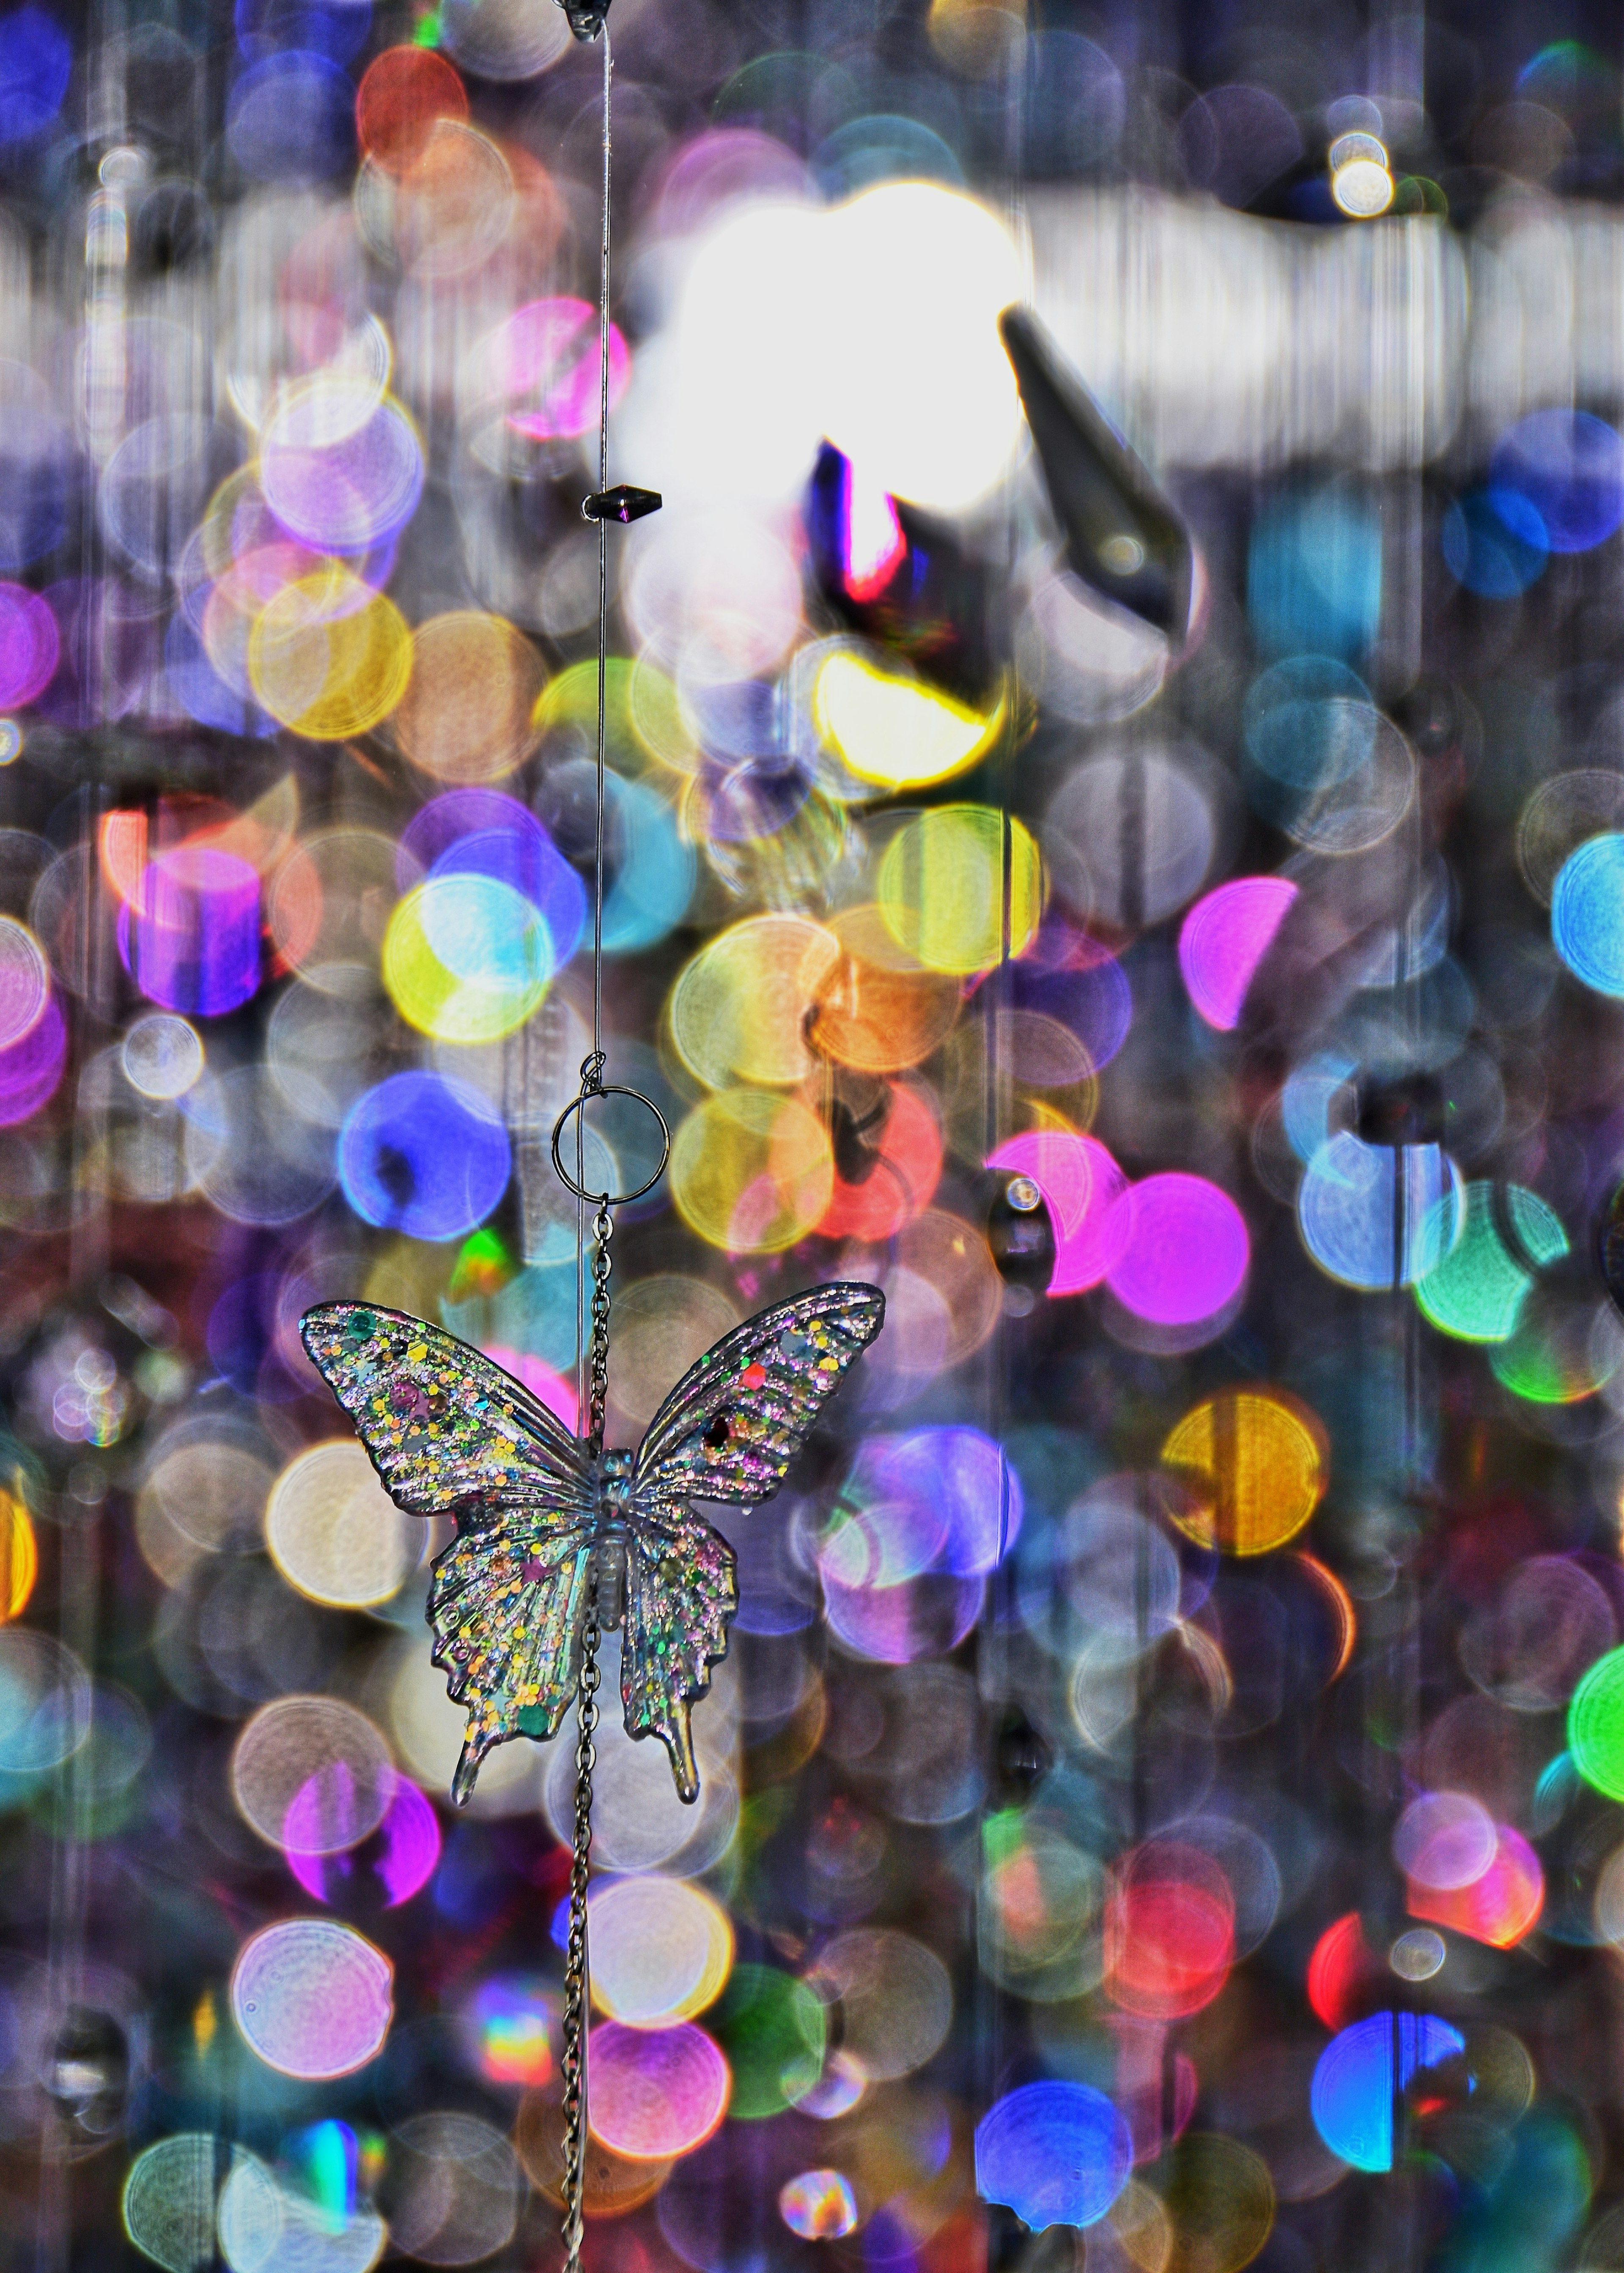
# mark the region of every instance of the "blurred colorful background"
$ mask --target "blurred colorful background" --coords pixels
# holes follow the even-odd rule
[[[1624,59],[1614,9],[1023,0],[613,0],[616,246],[610,478],[659,490],[664,510],[610,536],[605,990],[610,1079],[646,1091],[675,1132],[668,1176],[617,1225],[609,1442],[632,1444],[683,1369],[750,1310],[835,1276],[883,1285],[890,1317],[774,1504],[730,1521],[742,1589],[731,1652],[696,1715],[701,1803],[605,1714],[595,1821],[587,2273],[1619,2273],[1624,2239]],[[590,1040],[598,542],[578,506],[596,481],[601,64],[550,0],[25,0],[0,18],[0,2254],[6,2273],[363,2273],[379,2261],[558,2273],[560,2014],[574,1732],[494,1752],[465,1814],[447,1804],[462,1722],[428,1659],[427,1565],[449,1533],[395,1513],[297,1339],[312,1303],[360,1296],[443,1323],[575,1417],[578,1219],[548,1151]],[[592,1116],[593,1179],[651,1172],[648,1117],[628,1104]]]

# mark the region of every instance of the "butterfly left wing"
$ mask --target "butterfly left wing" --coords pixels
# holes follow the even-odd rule
[[[425,1517],[451,1512],[466,1501],[522,1500],[532,1509],[575,1520],[594,1507],[590,1465],[584,1448],[524,1386],[477,1351],[425,1321],[380,1306],[342,1302],[317,1307],[304,1316],[299,1327],[304,1347],[339,1403],[350,1416],[387,1490],[403,1512]]]
[[[598,1501],[586,1449],[523,1385],[477,1351],[425,1321],[375,1305],[338,1302],[312,1309],[300,1323],[307,1352],[355,1426],[391,1498],[409,1514],[455,1516],[458,1535],[435,1561],[428,1608],[435,1663],[447,1673],[447,1694],[468,1708],[467,1734],[451,1792],[459,1805],[470,1797],[480,1762],[492,1745],[520,1734],[551,1736],[575,1688]]]
[[[626,1729],[634,1738],[656,1734],[666,1745],[680,1797],[691,1804],[699,1789],[690,1727],[690,1707],[710,1687],[710,1668],[727,1653],[729,1626],[739,1604],[733,1550],[713,1527],[674,1502],[628,1518],[621,1659],[621,1689]]]
[[[885,1302],[881,1289],[861,1282],[835,1282],[808,1291],[748,1318],[698,1361],[659,1407],[639,1450],[633,1473],[631,1502],[634,1512],[689,1497],[747,1507],[773,1497],[824,1405],[853,1361],[881,1330]]]
[[[553,1735],[577,1687],[592,1542],[590,1525],[542,1524],[529,1510],[517,1508],[459,1520],[457,1536],[434,1561],[426,1615],[435,1639],[432,1661],[447,1673],[447,1695],[468,1709],[464,1742],[451,1788],[455,1804],[467,1804],[485,1754],[495,1744],[522,1734],[542,1740]]]

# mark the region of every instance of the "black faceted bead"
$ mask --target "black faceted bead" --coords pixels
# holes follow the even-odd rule
[[[628,524],[661,509],[663,499],[660,493],[621,484],[602,492],[592,493],[582,504],[583,517],[590,521],[613,521],[622,524]]]

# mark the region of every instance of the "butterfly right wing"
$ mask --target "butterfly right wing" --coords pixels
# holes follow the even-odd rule
[[[656,1734],[666,1746],[680,1797],[688,1804],[696,1798],[699,1786],[690,1729],[691,1706],[709,1690],[711,1666],[726,1657],[729,1626],[738,1607],[736,1557],[721,1534],[678,1503],[665,1502],[634,1512],[627,1527],[627,1577],[621,1654],[621,1691],[626,1729],[633,1738]]]
[[[828,1398],[883,1324],[886,1301],[880,1288],[861,1282],[836,1281],[807,1290],[742,1322],[695,1363],[658,1407],[635,1458],[632,1500],[634,1511],[690,1497],[741,1506],[766,1500],[776,1493]]]
[[[491,1747],[521,1734],[542,1740],[554,1735],[577,1686],[593,1532],[589,1519],[564,1527],[517,1506],[459,1522],[457,1536],[434,1561],[427,1617],[434,1635],[433,1662],[447,1673],[447,1696],[468,1708],[467,1732],[452,1786],[452,1798],[460,1806],[471,1796],[480,1763]]]

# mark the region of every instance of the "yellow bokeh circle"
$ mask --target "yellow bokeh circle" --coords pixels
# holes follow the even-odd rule
[[[840,961],[839,943],[824,927],[796,915],[768,914],[747,919],[716,935],[684,968],[673,992],[669,1016],[673,1042],[688,1069],[708,1086],[720,1090],[739,1082],[789,1086],[804,1080],[814,1062],[806,1039],[810,1014]]]
[[[394,710],[406,691],[411,672],[411,638],[404,619],[395,604],[335,561],[282,587],[259,614],[248,643],[248,669],[254,694],[271,716],[308,739],[332,741],[370,731]]]
[[[710,1244],[730,1253],[778,1252],[788,1248],[812,1230],[828,1208],[833,1189],[833,1161],[829,1136],[815,1114],[796,1099],[755,1089],[734,1089],[705,1099],[680,1123],[673,1144],[670,1169],[673,1202],[692,1229]]]
[[[1161,1462],[1177,1474],[1181,1488],[1169,1510],[1179,1528],[1198,1542],[1241,1557],[1260,1555],[1285,1544],[1304,1527],[1325,1494],[1329,1473],[1328,1444],[1323,1427],[1309,1408],[1278,1389],[1248,1388],[1222,1392],[1198,1403],[1177,1425],[1162,1447]]]
[[[553,944],[542,916],[517,890],[495,878],[468,872],[432,878],[408,893],[393,911],[383,942],[381,965],[385,988],[402,1017],[415,1028],[440,1040],[468,1045],[493,1041],[515,1031],[530,1018],[545,996],[553,971]]]
[[[820,666],[814,687],[814,716],[823,739],[838,751],[847,769],[861,780],[893,792],[940,782],[961,772],[984,754],[997,738],[1005,719],[1005,702],[1001,695],[989,712],[979,712],[922,682],[883,672],[860,656],[838,648]]]
[[[1267,2164],[1252,2149],[1222,2134],[1186,2132],[1162,2161],[1158,2190],[1173,2226],[1173,2245],[1166,2273],[1237,2273],[1261,2252],[1274,2225],[1276,2194]]]
[[[906,823],[892,839],[881,863],[877,897],[886,926],[898,944],[929,969],[965,976],[992,969],[1005,953],[1005,817],[995,808],[966,804],[930,809]],[[1008,821],[1007,952],[1020,954],[1036,931],[1042,912],[1043,879],[1041,856],[1034,837],[1018,820]]]
[[[14,1493],[0,1489],[0,1623],[17,1617],[25,1608],[32,1594],[38,1575],[38,1550],[34,1529],[26,1508]]]
[[[673,682],[653,661],[609,657],[605,668],[605,753],[607,763],[621,776],[641,775],[651,756],[677,773],[688,774],[699,762],[700,750]],[[591,755],[596,746],[598,683],[597,660],[588,659],[568,665],[548,683],[535,707],[535,724],[548,761],[570,754]]]

